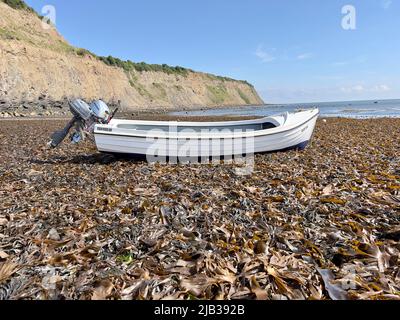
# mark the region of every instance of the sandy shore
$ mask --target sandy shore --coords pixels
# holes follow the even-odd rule
[[[122,299],[200,298],[215,299],[400,299],[400,257],[400,164],[399,137],[400,119],[353,120],[345,119],[329,119],[325,122],[319,121],[313,141],[304,152],[290,152],[256,156],[254,172],[248,176],[238,175],[236,165],[150,165],[144,162],[121,160],[97,153],[93,145],[86,143],[75,148],[65,144],[58,150],[48,150],[45,146],[51,133],[66,121],[0,121],[0,275],[0,299],[84,299],[99,298]]]

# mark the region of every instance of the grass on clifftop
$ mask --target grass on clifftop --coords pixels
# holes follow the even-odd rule
[[[18,10],[25,10],[31,12],[35,14],[41,19],[44,17],[42,16],[36,12],[33,8],[28,5],[22,0],[0,0],[0,2],[2,2],[6,4],[12,8]]]
[[[24,1],[20,0],[0,0],[2,2],[3,2],[11,7],[11,8],[21,10],[21,9],[26,10],[33,12],[34,12],[34,9],[27,5]]]
[[[217,76],[212,74],[207,73],[206,75],[212,80],[216,80],[226,82],[224,81],[231,82],[240,82],[245,84],[251,87],[253,87],[252,85],[245,80],[238,80],[228,77],[221,76]]]
[[[106,64],[110,66],[114,66],[119,67],[123,69],[127,72],[133,71],[134,70],[139,72],[150,71],[159,72],[163,72],[169,74],[179,74],[185,76],[190,72],[194,72],[192,70],[188,69],[178,66],[173,67],[166,64],[159,65],[157,64],[148,64],[144,62],[136,63],[129,60],[125,61],[121,60],[121,59],[110,56],[106,57],[96,57],[102,61]]]
[[[170,66],[166,64],[158,65],[160,64],[149,64],[144,62],[136,63],[129,60],[125,61],[111,56],[105,57],[96,57],[107,65],[119,67],[123,69],[127,72],[133,71],[142,72],[150,71],[157,72],[163,72],[169,74],[178,74],[183,76],[187,76],[191,72],[195,73],[197,71],[179,66]],[[244,80],[236,80],[228,77],[218,76],[210,74],[205,74],[212,80],[216,80],[224,82],[227,81],[239,82],[243,83],[252,87],[251,84]],[[88,51],[84,49],[79,50],[84,50],[87,54]],[[96,56],[94,54],[89,52],[92,56]]]

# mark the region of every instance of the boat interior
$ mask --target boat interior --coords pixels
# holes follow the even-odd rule
[[[181,132],[191,133],[220,132],[227,131],[232,132],[261,131],[293,125],[303,120],[303,122],[313,116],[317,116],[319,112],[318,108],[290,114],[289,112],[280,115],[251,120],[219,122],[195,122],[157,121],[125,120],[114,119],[107,125],[97,125],[98,129],[104,131],[115,129],[120,129],[120,131],[142,132],[156,131],[169,133],[174,132],[180,133]]]
[[[121,129],[131,130],[138,131],[145,131],[156,130],[166,132],[189,132],[196,132],[213,131],[211,130],[220,131],[257,131],[275,128],[279,125],[278,123],[274,124],[271,120],[266,122],[258,123],[238,124],[216,125],[189,125],[157,125],[142,124],[128,123],[120,123],[116,125],[116,128]]]

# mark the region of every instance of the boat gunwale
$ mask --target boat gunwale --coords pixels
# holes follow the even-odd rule
[[[237,126],[244,125],[261,124],[271,119],[271,117],[265,117],[263,118],[253,119],[249,120],[231,121],[207,122],[198,122],[176,121],[154,121],[138,120],[134,120],[136,126],[137,125],[161,126],[172,126],[170,125],[176,126],[187,127],[218,126]],[[117,124],[124,124],[128,122],[134,122],[131,120],[116,120],[122,123]]]

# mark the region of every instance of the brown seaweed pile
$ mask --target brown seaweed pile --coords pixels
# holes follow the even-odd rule
[[[246,176],[238,175],[234,164],[208,165],[150,165],[145,162],[119,159],[97,153],[93,145],[87,143],[75,148],[65,144],[59,150],[48,150],[45,145],[51,132],[64,123],[55,121],[0,121],[0,299],[364,299],[400,299],[399,241],[400,237],[400,168],[399,157],[400,119],[360,120],[331,119],[319,122],[312,144],[307,150],[256,156],[254,173]]]

